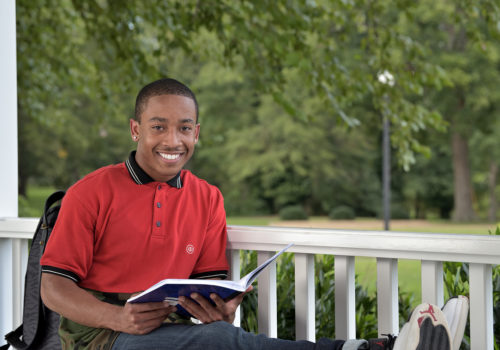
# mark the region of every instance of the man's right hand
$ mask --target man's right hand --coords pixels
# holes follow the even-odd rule
[[[158,303],[126,303],[119,316],[119,324],[116,330],[126,333],[139,335],[146,334],[159,327],[170,313],[174,312],[177,310],[175,306],[171,306],[166,302],[160,302]]]

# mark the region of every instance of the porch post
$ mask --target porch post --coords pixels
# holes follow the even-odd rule
[[[0,149],[2,153],[2,171],[0,171],[0,219],[18,216],[18,181],[17,126],[17,95],[16,62],[16,25],[15,0],[1,0],[0,5],[0,44],[2,48],[0,56],[0,104],[2,112],[0,118],[2,125],[2,135],[0,139]],[[3,335],[13,329],[15,320],[19,322],[19,311],[15,310],[13,289],[19,277],[14,274],[14,261],[19,245],[12,239],[0,238],[0,311],[0,345],[4,343]]]

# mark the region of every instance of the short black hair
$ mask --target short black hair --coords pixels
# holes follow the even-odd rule
[[[172,78],[163,78],[150,83],[143,87],[139,92],[136,99],[135,110],[135,120],[139,122],[148,102],[151,97],[163,95],[175,95],[184,96],[192,99],[195,105],[196,113],[196,124],[198,121],[198,104],[194,93],[184,84]]]

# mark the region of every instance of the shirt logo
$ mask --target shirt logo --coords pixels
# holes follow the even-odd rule
[[[189,254],[193,254],[195,249],[194,245],[192,244],[188,244],[186,247],[186,252]]]

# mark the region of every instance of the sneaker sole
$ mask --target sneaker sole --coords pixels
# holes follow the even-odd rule
[[[443,308],[443,313],[445,314],[450,332],[453,344],[453,350],[458,350],[462,342],[463,337],[466,325],[469,308],[469,302],[467,297],[463,296],[459,296],[449,300]]]

